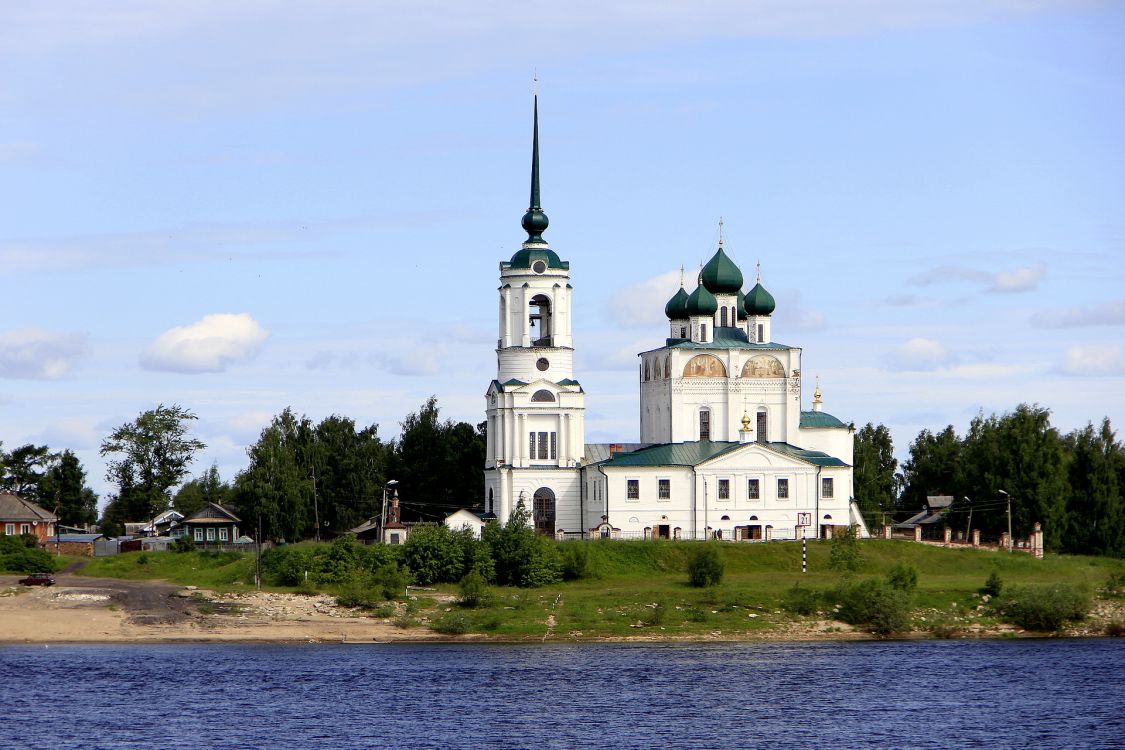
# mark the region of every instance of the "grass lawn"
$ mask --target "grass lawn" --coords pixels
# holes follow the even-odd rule
[[[702,636],[717,632],[730,637],[782,627],[800,618],[781,608],[785,595],[795,585],[821,592],[840,586],[842,575],[828,568],[831,542],[808,543],[809,573],[801,574],[801,543],[719,544],[726,569],[722,584],[712,588],[692,588],[687,582],[686,567],[689,554],[700,543],[659,541],[598,541],[588,542],[591,566],[597,577],[534,589],[492,588],[488,605],[469,610],[419,591],[408,615],[450,628],[447,632],[474,632],[515,639],[542,638],[550,630],[552,637]],[[1096,594],[1114,572],[1125,570],[1125,562],[1109,558],[1055,555],[1038,560],[1027,554],[942,548],[895,540],[866,540],[859,543],[862,562],[853,578],[883,578],[894,565],[905,562],[918,570],[918,587],[913,596],[914,628],[926,629],[967,617],[986,624],[991,622],[978,592],[994,570],[1006,586],[1053,583],[1074,584]],[[150,552],[95,559],[81,574],[140,579],[161,579],[218,590],[235,590],[250,587],[253,554]],[[458,586],[446,584],[434,587],[440,594],[458,595]]]

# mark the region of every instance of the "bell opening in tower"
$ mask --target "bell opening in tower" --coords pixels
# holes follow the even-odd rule
[[[529,301],[529,334],[533,346],[550,346],[553,332],[552,325],[551,303],[549,298],[544,295],[536,295]]]

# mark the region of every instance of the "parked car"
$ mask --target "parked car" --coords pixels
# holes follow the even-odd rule
[[[49,573],[33,573],[28,576],[18,581],[20,584],[28,586],[39,585],[47,586],[54,585],[56,581]]]

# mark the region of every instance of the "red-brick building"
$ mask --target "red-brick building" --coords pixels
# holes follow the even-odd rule
[[[57,515],[30,501],[10,492],[0,492],[0,534],[12,536],[26,534],[34,535],[42,546],[56,533]]]

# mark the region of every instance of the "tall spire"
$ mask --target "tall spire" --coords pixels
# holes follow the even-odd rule
[[[541,206],[539,168],[538,106],[538,97],[536,92],[534,96],[533,115],[533,143],[530,197],[529,206],[521,221],[521,225],[528,234],[528,238],[525,243],[546,244],[541,234],[548,228],[549,221]],[[537,85],[537,75],[535,79]]]

